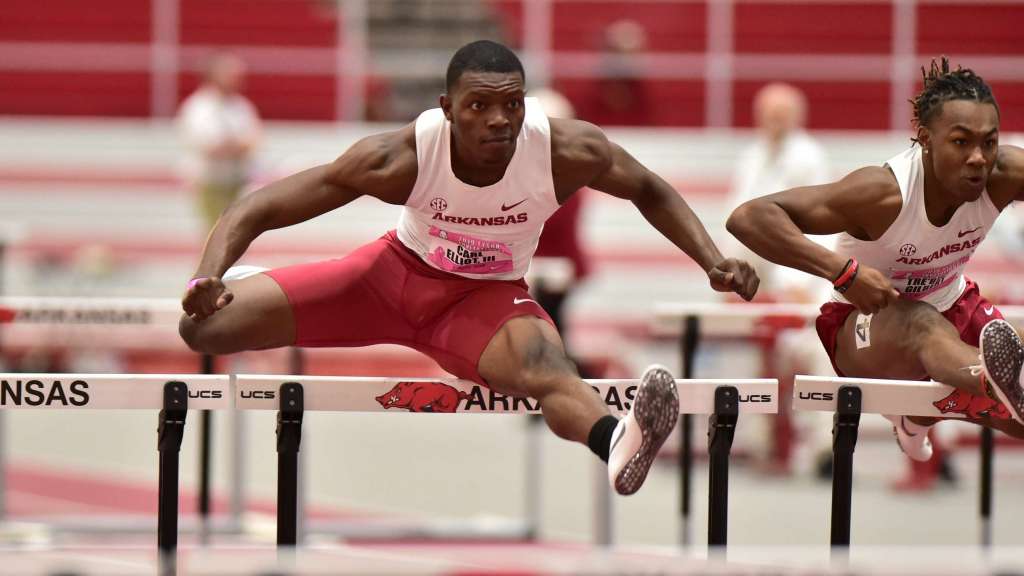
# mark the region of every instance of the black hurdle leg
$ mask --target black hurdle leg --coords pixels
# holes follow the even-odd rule
[[[163,397],[163,408],[159,413],[158,436],[159,465],[158,504],[158,549],[161,560],[161,566],[172,575],[174,570],[178,531],[179,457],[187,411],[188,395],[187,384],[179,381],[171,381],[164,384]]]
[[[199,432],[199,479],[197,507],[199,518],[199,542],[204,545],[209,543],[209,536],[210,530],[209,523],[211,508],[210,499],[210,480],[212,472],[211,459],[212,411],[203,409],[200,413]],[[202,374],[214,374],[214,356],[207,354],[202,354],[200,365]]]
[[[980,456],[980,499],[981,545],[986,549],[991,547],[992,541],[992,519],[993,485],[994,435],[993,430],[988,427],[983,427],[981,433]]]
[[[680,423],[680,448],[678,454],[678,461],[680,481],[681,542],[683,546],[688,546],[691,541],[691,524],[690,520],[692,495],[691,483],[692,465],[692,415],[683,413]],[[681,339],[682,378],[689,379],[694,377],[695,356],[699,341],[699,332],[700,328],[699,319],[695,314],[684,317],[683,331]]]
[[[834,416],[833,471],[831,518],[831,543],[834,555],[837,551],[845,555],[849,553],[851,526],[853,455],[857,440],[859,420],[861,414],[862,396],[861,390],[855,386],[841,386],[837,392],[837,408]]]
[[[708,434],[709,474],[709,494],[708,545],[724,551],[727,541],[728,501],[729,458],[738,416],[738,389],[732,386],[718,386],[715,391],[714,413],[709,417]]]
[[[301,428],[304,410],[302,385],[294,382],[288,382],[281,385],[279,392],[279,409],[277,420],[278,484],[277,497],[278,510],[277,519],[277,547],[287,546],[294,547],[297,543],[298,463],[298,455],[301,438]]]

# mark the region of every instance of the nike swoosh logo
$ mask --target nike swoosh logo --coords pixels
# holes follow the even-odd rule
[[[514,298],[513,303],[515,304],[519,304],[529,302],[537,303],[536,301],[528,298]]]
[[[506,206],[503,202],[501,209],[503,211],[507,211],[521,204],[527,200],[525,199],[522,200],[514,204]]]
[[[975,232],[981,229],[981,227],[978,227],[973,229],[965,231],[960,231],[958,234],[958,238],[960,238],[964,236]]]
[[[994,310],[994,306],[990,306],[983,309],[986,315],[991,316]]]

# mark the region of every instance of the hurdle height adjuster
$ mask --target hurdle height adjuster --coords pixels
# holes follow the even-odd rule
[[[186,383],[179,381],[169,381],[164,384],[162,408],[159,413],[158,434],[159,467],[158,506],[158,549],[165,554],[171,554],[177,547],[178,505],[179,456],[182,442],[188,406],[188,389]]]
[[[729,459],[738,417],[739,393],[735,386],[720,386],[715,389],[714,412],[709,416],[708,433],[709,477],[709,498],[708,539],[709,546],[725,547],[727,540]]]
[[[301,439],[301,429],[304,411],[303,385],[296,382],[284,382],[279,389],[279,410],[277,416],[278,490],[277,546],[293,546],[297,545],[298,505],[298,455]]]

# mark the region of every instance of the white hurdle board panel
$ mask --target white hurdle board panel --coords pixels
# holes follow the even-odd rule
[[[8,373],[0,375],[0,409],[163,409],[163,385],[169,381],[185,382],[189,392],[188,409],[230,409],[232,396],[229,375],[167,374],[78,374]]]
[[[996,405],[995,401],[985,398],[973,397],[950,386],[931,381],[917,381],[809,376],[799,375],[795,379],[793,403],[794,410],[835,411],[837,407],[835,398],[839,387],[847,385],[860,387],[862,394],[862,412],[867,413],[954,418],[965,418],[972,412],[982,411]]]
[[[80,298],[16,297],[0,297],[0,308],[8,309],[14,313],[13,323],[18,324],[135,326],[154,325],[176,326],[182,314],[181,304],[178,300],[161,298]]]
[[[689,316],[695,316],[702,320],[701,335],[713,337],[743,337],[753,335],[767,318],[801,318],[809,322],[818,316],[820,306],[815,304],[782,303],[704,302],[656,302],[652,309],[652,327],[655,333],[666,336],[679,335],[682,329],[682,319]],[[1006,319],[1020,328],[1024,326],[1024,306],[996,306]],[[809,346],[821,346],[816,338]]]
[[[303,385],[304,410],[372,412],[386,411],[484,413],[539,413],[539,406],[535,400],[514,398],[499,394],[474,382],[452,378],[433,378],[345,377],[269,375],[236,375],[235,408],[252,410],[279,410],[279,387],[288,381]],[[777,379],[709,379],[705,380],[678,380],[681,413],[713,413],[715,387],[727,385],[736,386],[740,397],[739,409],[741,413],[776,413],[778,408]],[[631,408],[639,380],[589,380],[613,413],[624,413]]]

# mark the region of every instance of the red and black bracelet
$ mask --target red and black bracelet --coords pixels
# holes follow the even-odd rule
[[[859,265],[856,259],[850,258],[838,276],[833,282],[833,286],[836,291],[840,293],[845,293],[852,285],[855,280],[859,269]]]

